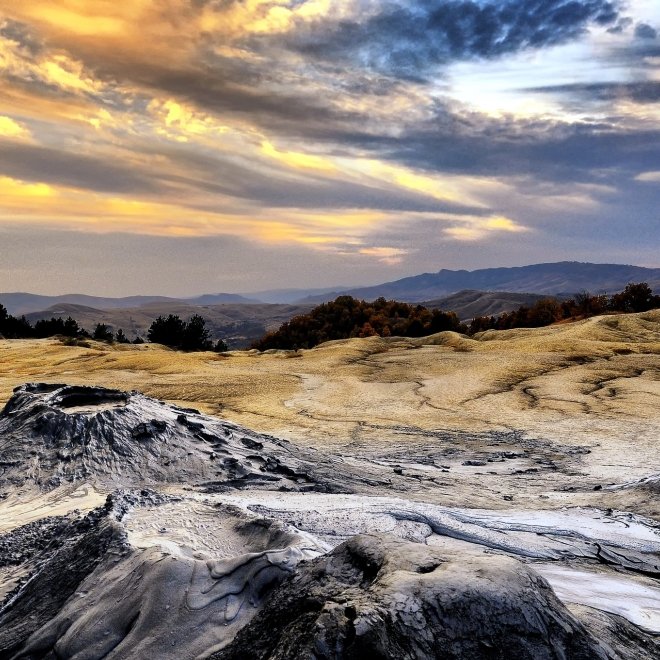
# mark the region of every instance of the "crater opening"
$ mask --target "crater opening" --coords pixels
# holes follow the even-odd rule
[[[90,388],[78,387],[76,388],[69,388],[58,395],[54,402],[58,407],[70,414],[94,414],[106,410],[110,410],[124,407],[128,402],[128,395],[123,392],[98,388]]]

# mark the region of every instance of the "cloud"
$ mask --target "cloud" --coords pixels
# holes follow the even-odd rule
[[[404,3],[393,0],[381,3],[367,18],[356,17],[334,21],[322,20],[304,24],[285,38],[290,46],[322,61],[348,61],[351,66],[362,66],[393,75],[422,80],[430,69],[453,61],[480,58],[494,58],[528,49],[544,48],[572,40],[583,34],[590,25],[611,26],[619,17],[619,3],[606,0],[509,0],[478,2],[474,0],[451,0],[439,3],[428,0],[409,0]]]
[[[658,34],[656,29],[650,25],[646,23],[638,23],[635,28],[635,37],[639,39],[650,40],[654,40],[657,38]]]
[[[660,102],[660,81],[652,80],[647,81],[625,82],[579,83],[530,88],[528,91],[539,93],[556,94],[564,94],[591,101],[609,101],[625,99],[643,104]]]
[[[126,193],[136,193],[155,192],[159,189],[153,182],[126,163],[110,163],[104,157],[70,153],[59,149],[7,140],[0,140],[0,159],[2,163],[1,173],[21,180],[41,182],[78,188],[88,188],[98,191]]]
[[[0,115],[0,137],[18,138],[29,137],[30,135],[29,130],[23,125],[10,117]]]
[[[529,229],[504,216],[494,216],[487,218],[465,218],[462,224],[449,227],[444,230],[444,234],[453,239],[461,241],[475,241],[483,239],[496,232],[517,233],[529,231]]]
[[[408,254],[410,252],[399,248],[387,247],[369,247],[358,250],[359,254],[375,257],[379,262],[389,265],[396,265],[402,263],[404,255]]]
[[[127,2],[66,0],[1,0],[0,43],[0,183],[3,192],[0,228],[16,219],[36,227],[58,226],[111,235],[114,231],[185,239],[193,255],[201,236],[220,246],[235,246],[228,236],[252,245],[243,252],[255,260],[262,246],[290,246],[327,261],[326,278],[350,265],[365,273],[421,268],[440,260],[488,253],[496,260],[498,243],[510,245],[509,262],[529,252],[543,256],[549,240],[568,250],[593,234],[618,247],[623,217],[632,229],[625,233],[626,246],[634,244],[634,231],[652,235],[659,198],[651,176],[660,161],[657,66],[660,45],[649,37],[655,18],[626,3],[597,0],[138,0]],[[460,74],[469,68],[475,75],[465,97],[458,93]],[[489,99],[500,101],[495,113]]]
[[[641,173],[634,178],[637,181],[648,183],[660,183],[660,171],[649,171]]]

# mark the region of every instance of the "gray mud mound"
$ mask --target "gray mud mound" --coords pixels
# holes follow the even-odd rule
[[[13,592],[7,595],[0,609],[0,658],[11,658],[32,633],[58,613],[80,584],[105,558],[110,550],[119,556],[128,550],[122,528],[118,525],[113,500],[109,498],[107,506],[94,511],[81,519],[74,516],[45,519],[20,528],[0,538],[0,566],[11,564],[21,576]]]
[[[168,551],[160,545],[133,545],[126,523],[131,517],[172,506],[187,506],[183,499],[165,497],[151,491],[117,493],[109,497],[106,505],[79,519],[48,520],[42,526],[28,525],[0,538],[0,563],[14,557],[13,549],[19,545],[30,550],[21,558],[24,578],[0,608],[0,658],[88,660],[208,657],[215,649],[222,648],[258,612],[264,597],[285,578],[293,573],[301,560],[316,556],[320,551],[304,536],[278,522],[248,516],[234,507],[216,507],[216,518],[226,540],[228,552],[211,557],[200,552]],[[55,525],[59,534],[41,548],[34,539]]]
[[[449,556],[436,549],[383,536],[357,536],[344,543],[329,554],[304,564],[295,575],[275,590],[264,605],[262,613],[243,629],[229,646],[211,657],[215,660],[322,660],[451,659],[588,660],[612,657],[609,650],[594,639],[558,600],[545,580],[515,560],[503,557]]]
[[[27,384],[16,389],[0,415],[0,489],[32,483],[47,489],[66,483],[91,479],[112,487],[129,487],[138,484],[181,483],[204,485],[209,490],[237,487],[254,486],[292,490],[347,490],[351,481],[358,483],[362,478],[327,469],[321,475],[317,469],[324,459],[313,452],[304,452],[286,441],[250,431],[239,426],[155,400],[136,392],[123,392],[101,388],[44,384]]]

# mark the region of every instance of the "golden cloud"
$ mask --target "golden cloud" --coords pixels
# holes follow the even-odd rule
[[[359,250],[359,254],[375,257],[380,262],[390,265],[396,265],[401,263],[405,255],[410,251],[401,249],[389,247],[369,247],[367,248],[363,248]]]
[[[462,224],[449,227],[444,230],[445,235],[460,241],[474,241],[483,239],[496,232],[517,233],[529,231],[529,228],[521,225],[509,218],[502,216],[493,216],[484,218],[478,217],[467,217],[461,218]]]
[[[26,138],[30,137],[30,131],[22,124],[9,117],[0,115],[0,137],[21,138]]]

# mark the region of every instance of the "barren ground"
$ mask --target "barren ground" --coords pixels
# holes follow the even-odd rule
[[[31,381],[89,384],[140,391],[163,400],[197,408],[248,427],[342,455],[347,462],[362,456],[380,461],[407,480],[420,499],[432,499],[444,505],[497,508],[554,508],[571,505],[623,508],[660,519],[657,491],[660,468],[657,450],[660,427],[660,311],[642,314],[602,317],[541,329],[488,332],[469,339],[448,332],[424,339],[366,339],[331,342],[313,350],[297,352],[181,354],[156,346],[109,346],[91,342],[89,348],[65,346],[58,340],[0,341],[0,399],[6,400],[15,386]]]

